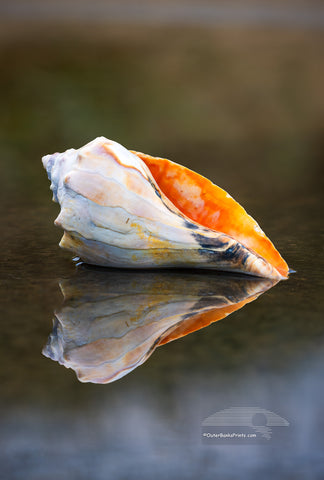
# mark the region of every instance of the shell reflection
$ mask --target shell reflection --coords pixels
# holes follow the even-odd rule
[[[117,380],[130,372],[147,360],[156,347],[181,337],[221,319],[257,298],[260,294],[273,286],[277,282],[267,279],[226,275],[170,272],[120,271],[84,269],[78,272],[77,276],[71,279],[61,281],[60,286],[64,299],[62,308],[55,313],[54,328],[43,351],[44,355],[75,371],[80,382],[107,383]]]

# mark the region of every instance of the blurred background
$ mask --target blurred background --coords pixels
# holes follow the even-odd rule
[[[234,478],[239,471],[240,478],[324,478],[323,378],[324,338],[322,290],[323,284],[324,26],[324,2],[307,0],[218,2],[214,1],[80,1],[74,0],[0,1],[0,6],[0,166],[1,178],[0,201],[2,252],[0,275],[2,322],[0,374],[1,378],[1,463],[5,479],[105,479],[111,476],[117,479],[158,478]],[[117,383],[101,386],[77,383],[74,373],[43,357],[40,353],[52,328],[53,311],[63,302],[57,281],[77,275],[69,256],[57,247],[61,234],[53,225],[59,207],[51,202],[50,186],[40,160],[44,154],[80,147],[100,134],[117,141],[128,148],[170,158],[205,175],[236,198],[261,225],[296,274],[226,320],[158,349],[144,365]],[[203,419],[218,410],[235,405],[264,407],[288,419],[293,427],[288,448],[202,446],[199,427]]]

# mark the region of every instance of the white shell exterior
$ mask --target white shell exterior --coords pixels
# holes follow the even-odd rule
[[[65,230],[60,246],[71,251],[87,263],[96,265],[131,268],[181,267],[198,267],[245,273],[263,277],[278,279],[280,275],[268,262],[228,235],[201,226],[183,215],[168,199],[159,188],[150,171],[143,161],[121,145],[104,137],[99,137],[78,150],[73,149],[43,157],[43,163],[49,177],[54,200],[60,204],[62,210],[54,223]]]
[[[242,277],[165,272],[159,273],[147,272],[111,271],[107,272],[87,271],[77,278],[62,281],[60,285],[64,298],[63,307],[55,313],[55,327],[43,351],[44,355],[75,371],[81,382],[106,383],[119,379],[141,365],[153,352],[161,339],[172,332],[174,328],[189,321],[198,314],[218,311],[224,307],[231,306],[248,299],[255,299],[258,295],[275,284],[272,280]]]

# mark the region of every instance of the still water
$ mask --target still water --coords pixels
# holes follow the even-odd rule
[[[36,32],[5,39],[1,46],[1,63],[6,66],[0,78],[2,97],[0,152],[1,158],[1,224],[2,252],[0,276],[1,286],[1,468],[5,479],[100,479],[175,478],[295,478],[324,478],[324,427],[323,219],[323,124],[324,114],[321,76],[323,72],[323,36],[320,32],[239,30],[140,28],[111,29],[80,37],[74,24],[74,31],[42,31],[42,42]],[[80,146],[98,135],[110,137],[133,149],[168,157],[202,173],[233,195],[258,221],[296,273],[276,285],[261,285],[263,281],[203,272],[133,272],[75,266],[70,256],[57,247],[61,234],[53,225],[59,207],[52,203],[47,178],[40,161],[41,155]],[[289,422],[285,445],[204,445],[200,427],[205,418],[229,407],[258,407],[275,413]],[[125,345],[145,346],[129,358],[126,375],[96,368],[122,350],[108,342],[112,320],[132,332],[147,326],[144,337],[135,336]],[[178,319],[193,310],[196,315],[210,312],[199,325],[187,323],[183,331],[173,331]],[[86,338],[101,344],[95,363],[92,349],[77,350]],[[102,379],[116,380],[105,384],[91,383]]]

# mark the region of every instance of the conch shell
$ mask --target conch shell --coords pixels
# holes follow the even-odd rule
[[[78,150],[73,149],[43,157],[43,163],[51,183],[53,200],[61,204],[61,212],[54,223],[65,230],[60,246],[71,251],[87,263],[96,265],[131,268],[174,267],[195,267],[242,273],[276,279],[286,278],[288,274],[288,266],[279,253],[257,224],[233,198],[223,190],[195,172],[168,160],[130,151],[114,141],[99,137]]]
[[[64,304],[55,314],[54,328],[43,351],[44,355],[75,371],[80,382],[108,383],[121,378],[145,362],[157,347],[214,323],[254,300],[262,293],[273,286],[276,282],[269,279],[227,275],[188,273],[168,271],[160,272],[129,271],[121,270],[97,271],[87,268],[74,278],[60,282],[60,287],[64,297]]]

